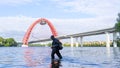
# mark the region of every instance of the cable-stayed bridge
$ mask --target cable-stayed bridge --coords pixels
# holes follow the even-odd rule
[[[30,36],[33,29],[37,24],[43,25],[47,24],[49,27],[51,31],[51,32],[56,38],[61,39],[71,39],[71,47],[73,47],[73,38],[76,38],[76,42],[77,42],[76,46],[78,46],[78,38],[80,38],[80,43],[82,47],[83,45],[83,38],[86,36],[92,36],[96,35],[105,34],[106,36],[106,46],[109,47],[110,47],[110,40],[109,33],[112,33],[113,35],[113,46],[116,47],[117,47],[117,42],[116,41],[117,37],[117,33],[114,27],[112,28],[108,28],[99,30],[91,31],[80,33],[72,34],[68,35],[58,36],[57,32],[52,23],[46,19],[45,18],[41,18],[37,20],[28,28],[28,29],[25,35],[24,34],[23,43],[22,47],[28,47],[29,42],[30,43],[34,43],[41,42],[51,41],[51,39],[49,38],[38,40],[33,41],[29,41]]]

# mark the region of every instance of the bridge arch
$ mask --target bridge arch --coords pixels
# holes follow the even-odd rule
[[[57,32],[52,23],[48,20],[44,18],[41,18],[32,23],[25,34],[23,38],[23,43],[22,47],[28,47],[28,41],[31,33],[35,25],[39,23],[42,25],[47,24],[49,27],[51,31],[54,36],[57,36]]]

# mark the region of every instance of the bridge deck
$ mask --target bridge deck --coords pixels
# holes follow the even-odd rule
[[[72,37],[81,37],[94,35],[105,34],[105,32],[107,32],[111,33],[115,32],[115,28],[106,28],[108,29],[103,29],[99,30],[86,32],[74,34],[67,35],[61,36],[56,37],[59,39],[66,39]],[[33,41],[28,42],[30,43],[41,42],[47,41],[51,41],[51,39],[49,38],[45,39]]]

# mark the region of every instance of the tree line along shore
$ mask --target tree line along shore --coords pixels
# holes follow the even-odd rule
[[[13,39],[15,38],[6,38],[0,37],[0,47],[13,47],[17,46],[17,42]]]
[[[92,41],[88,42],[83,42],[83,47],[106,47],[106,42],[104,41]],[[38,46],[43,47],[47,46],[50,47],[51,45],[51,43],[47,43],[39,44],[41,43],[37,44],[29,44],[29,46],[34,47],[35,46],[37,46],[40,47]],[[63,46],[66,47],[70,47],[71,45],[71,44],[67,42],[68,43],[63,43]],[[118,41],[117,42],[117,46],[120,47],[120,40]],[[110,41],[110,46],[113,47],[113,43],[114,42]],[[74,42],[73,47],[76,47],[76,43],[75,44]],[[82,47],[81,46],[78,42],[78,47]]]

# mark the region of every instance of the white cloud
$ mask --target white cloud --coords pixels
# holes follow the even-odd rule
[[[57,19],[55,18],[51,19],[47,19],[52,22],[52,23],[55,27],[58,32],[59,35],[65,35],[69,34],[80,33],[90,31],[102,29],[109,28],[113,27],[116,22],[116,18],[112,17],[99,17],[95,18],[90,18],[74,19]],[[16,36],[21,34],[23,34],[21,35],[25,34],[20,32],[25,32],[34,21],[38,19],[39,18],[35,18],[23,16],[16,16],[14,17],[0,17],[0,34],[1,32],[0,37],[3,34],[5,37],[10,35],[14,36],[15,39],[22,40],[23,36]],[[38,38],[36,39],[41,38],[48,38],[50,36],[50,32],[51,33],[49,28],[44,26],[42,27],[40,26],[42,28],[37,29],[37,28],[34,29],[34,32],[36,33],[32,33],[32,38],[33,36],[33,34],[35,34],[34,37]],[[12,32],[17,32],[15,33],[10,33]],[[41,31],[39,32],[35,32],[36,31]],[[7,35],[4,34],[7,32]],[[36,28],[37,27],[38,27],[37,25]],[[18,31],[18,35],[17,33]]]
[[[14,17],[0,17],[0,28],[1,26],[0,32],[9,31],[26,31],[26,30],[31,23],[36,19],[34,18],[22,16],[16,16]]]
[[[84,13],[89,14],[95,16],[94,18],[89,18],[73,19],[57,19],[55,18],[51,19],[47,19],[51,21],[57,30],[59,34],[59,35],[70,34],[84,32],[95,30],[107,28],[113,27],[116,22],[117,13],[120,11],[119,5],[120,7],[120,1],[118,0],[52,0],[51,1],[53,5],[53,1],[54,1],[55,5],[54,3],[55,7],[56,5],[60,8],[64,9],[64,11],[74,13],[72,14],[77,13]],[[2,33],[9,31],[23,31],[23,32],[27,30],[28,28],[34,21],[38,19],[39,18],[35,18],[23,16],[10,16],[8,17],[0,17],[0,32],[4,32]],[[36,3],[40,4],[42,2],[38,2],[42,0],[6,0],[2,0],[1,2],[0,0],[0,5],[20,5],[32,3],[38,4]],[[42,1],[43,3],[45,2],[43,1]]]
[[[119,5],[120,7],[120,1],[118,0],[69,0],[71,1],[65,0],[52,0],[57,4],[58,4],[59,7],[64,8],[65,11],[70,12],[80,12],[89,14],[99,16],[116,16],[117,14],[117,12],[118,14],[120,10]]]
[[[65,34],[71,34],[84,32],[96,30],[108,28],[114,27],[114,25],[116,22],[115,18],[111,17],[108,17],[104,18],[106,17],[102,18],[101,17],[99,18],[91,18],[77,19],[50,19],[54,24],[56,27],[59,33],[64,35]]]
[[[59,31],[65,34],[65,33],[69,33],[73,34],[71,33],[83,32],[87,31],[100,29],[104,28],[108,28],[113,27],[116,22],[116,18],[112,17],[99,17],[95,18],[89,18],[73,19],[54,19],[56,18],[52,19],[47,19],[51,21],[58,31]],[[8,31],[26,31],[31,24],[36,20],[39,18],[25,17],[27,16],[16,16],[14,17],[0,17],[0,28],[1,26],[0,32],[5,31],[5,30]],[[78,28],[78,30],[75,29]]]

